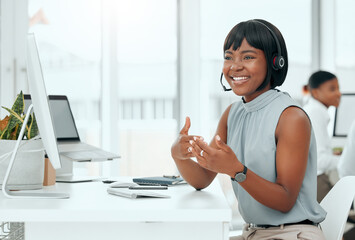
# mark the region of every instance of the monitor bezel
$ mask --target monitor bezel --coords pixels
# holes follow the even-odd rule
[[[27,54],[26,58],[27,62],[27,76],[29,88],[29,92],[31,93],[31,100],[33,105],[33,109],[36,116],[37,125],[47,154],[54,168],[57,169],[61,168],[61,158],[59,154],[54,126],[52,116],[50,110],[48,95],[47,95],[43,73],[38,48],[35,37],[34,33],[29,33],[27,40]]]
[[[339,134],[336,132],[337,122],[337,118],[339,113],[337,112],[339,112],[338,108],[335,109],[334,118],[333,134],[333,137],[347,137],[347,134]],[[341,98],[344,96],[354,96],[355,98],[355,93],[342,93]]]

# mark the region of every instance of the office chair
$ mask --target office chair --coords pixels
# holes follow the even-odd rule
[[[322,229],[325,236],[326,240],[341,240],[342,238],[345,226],[350,209],[351,205],[354,200],[355,192],[355,176],[347,176],[340,179],[333,187],[327,195],[323,199],[320,204],[324,209],[328,213],[325,219],[320,225],[321,229]]]

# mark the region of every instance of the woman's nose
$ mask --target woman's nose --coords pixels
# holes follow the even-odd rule
[[[231,70],[237,71],[243,68],[242,64],[239,62],[240,63],[236,62],[234,63],[232,63],[230,67],[230,71]]]

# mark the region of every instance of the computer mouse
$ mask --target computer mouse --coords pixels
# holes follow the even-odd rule
[[[110,184],[109,187],[114,188],[127,188],[136,186],[140,186],[136,183],[132,182],[114,182]]]

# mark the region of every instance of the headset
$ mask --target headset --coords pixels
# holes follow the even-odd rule
[[[274,31],[273,31],[265,24],[264,23],[254,19],[253,22],[256,22],[262,25],[269,30],[269,31],[273,37],[275,41],[277,48],[277,54],[273,56],[272,68],[273,67],[275,71],[280,70],[284,67],[285,63],[285,60],[283,56],[281,54],[281,47],[278,39]]]
[[[271,30],[267,25],[260,21],[253,19],[255,20],[251,20],[252,22],[256,22],[260,24],[266,28],[270,32],[274,39],[276,44],[277,50],[277,54],[274,55],[272,61],[272,68],[277,71],[282,69],[283,68],[285,64],[285,60],[283,56],[281,54],[281,47],[278,39],[274,31]],[[230,88],[228,89],[223,85],[222,80],[223,76],[223,72],[221,73],[220,82],[224,91],[228,91],[233,90]]]

